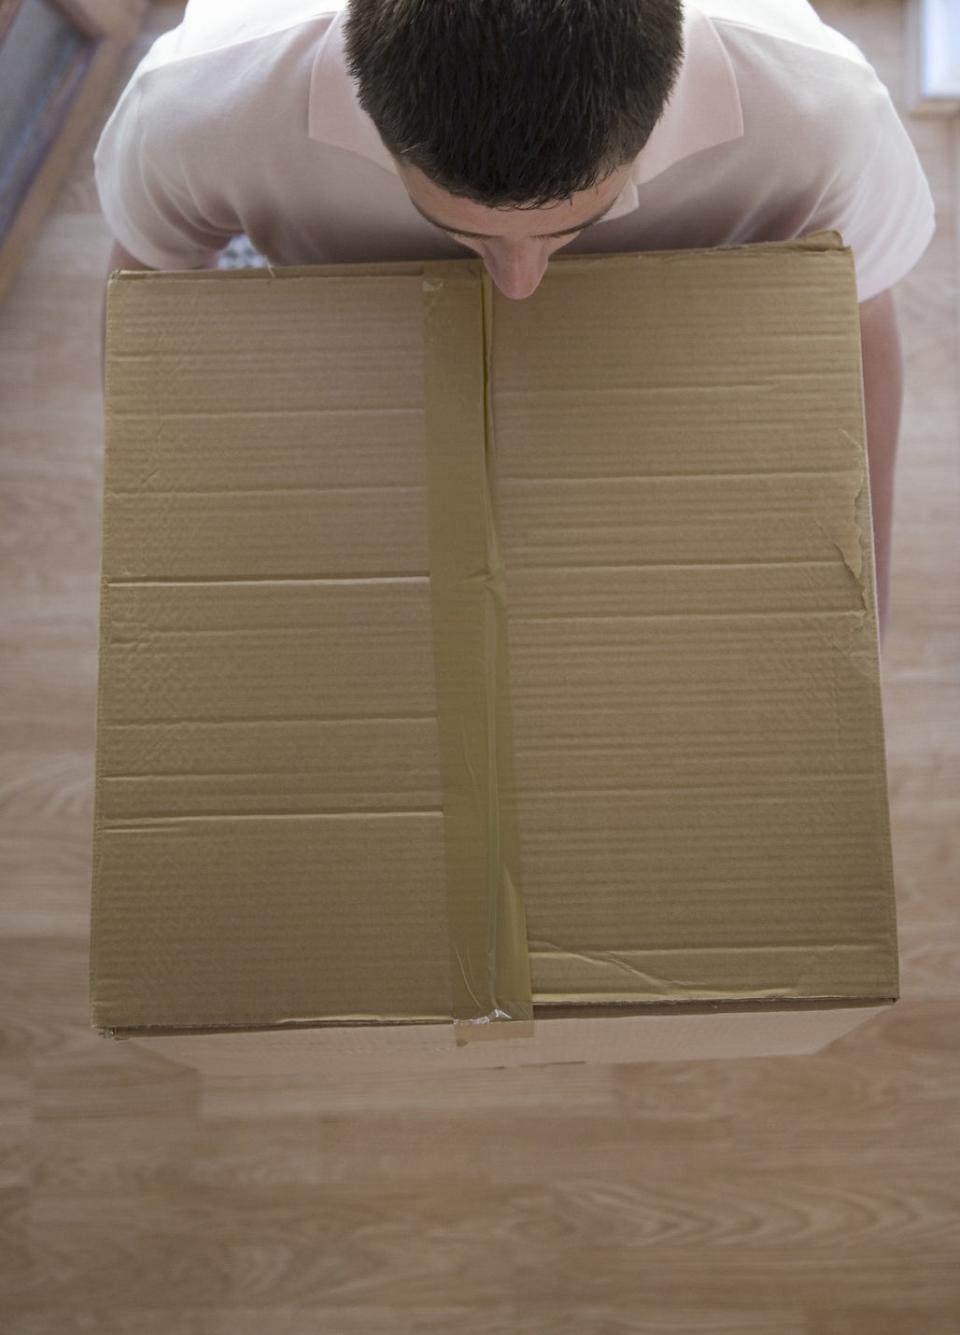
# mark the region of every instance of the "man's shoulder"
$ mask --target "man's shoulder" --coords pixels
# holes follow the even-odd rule
[[[796,149],[808,151],[815,160],[820,149],[829,157],[845,144],[856,154],[875,132],[874,121],[890,96],[867,57],[849,38],[824,23],[805,0],[694,0],[715,26],[736,78],[751,148],[757,148],[767,139],[781,153],[785,134]]]
[[[687,0],[708,17],[721,35],[734,36],[738,30],[756,35],[758,49],[769,50],[779,46],[799,48],[815,56],[838,57],[859,67],[870,69],[869,63],[861,49],[848,37],[822,20],[807,0]]]
[[[158,54],[157,65],[229,51],[247,44],[276,38],[302,26],[309,26],[312,32],[322,31],[344,6],[347,0],[270,0],[269,5],[260,0],[232,0],[228,6],[221,0],[189,0],[181,23],[157,42]]]
[[[257,118],[265,104],[276,108],[285,96],[297,97],[299,84],[308,79],[315,53],[327,29],[336,17],[342,0],[240,0],[224,5],[221,0],[190,0],[180,24],[157,38],[132,75],[130,87],[138,86],[144,110],[170,130],[202,122],[208,129],[216,119],[223,124],[241,122],[246,110]]]
[[[266,6],[259,0],[239,0],[226,7],[221,0],[190,0],[181,24],[158,38],[131,77],[131,89],[137,84],[143,121],[167,137],[190,140],[200,127],[208,144],[251,132],[256,143],[264,140],[264,126],[280,115],[287,101],[292,108],[306,97],[313,61],[326,29],[336,16],[338,0],[273,0]]]

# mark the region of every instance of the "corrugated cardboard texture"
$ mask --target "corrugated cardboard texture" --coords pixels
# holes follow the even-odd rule
[[[519,859],[535,1007],[619,1005],[884,1000],[898,994],[855,278],[852,257],[834,233],[802,243],[555,260],[533,299],[484,303],[480,261],[192,274],[128,274],[112,279],[108,303],[107,436],[91,981],[94,1024],[115,1031],[450,1019],[453,1005],[431,593],[424,397],[424,282],[468,285],[489,347],[490,432],[505,583]]]

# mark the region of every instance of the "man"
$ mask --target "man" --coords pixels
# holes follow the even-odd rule
[[[902,398],[902,361],[892,288],[917,262],[934,234],[934,206],[918,157],[883,85],[856,45],[820,21],[805,0],[269,0],[190,0],[182,24],[159,39],[138,67],[105,127],[94,156],[102,209],[117,241],[109,269],[213,267],[230,238],[243,232],[272,264],[450,258],[476,251],[503,295],[516,300],[533,296],[553,253],[563,247],[578,253],[703,247],[787,239],[823,228],[837,228],[854,253],[861,315],[863,370],[881,632],[887,619],[893,477]]]

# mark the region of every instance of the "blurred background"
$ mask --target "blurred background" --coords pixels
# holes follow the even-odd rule
[[[33,4],[32,44],[0,76],[0,145],[10,142],[26,105],[38,105],[30,181],[0,172],[0,1291],[3,1335],[328,1335],[404,1332],[743,1335],[955,1335],[960,1331],[960,710],[960,347],[958,341],[960,74],[943,39],[924,41],[923,21],[956,22],[956,0],[820,0],[816,12],[861,48],[889,89],[915,144],[935,197],[939,231],[919,264],[895,290],[907,373],[896,492],[891,612],[883,681],[904,998],[887,1013],[813,1057],[595,1067],[577,1065],[432,1076],[205,1077],[156,1055],[102,1039],[88,1025],[87,992],[103,444],[99,356],[101,307],[111,238],[98,210],[90,155],[113,102],[156,35],[179,22],[183,6],[124,0],[0,0],[0,43]],[[61,51],[56,80],[41,88],[31,62]],[[223,263],[251,262],[239,239]]]

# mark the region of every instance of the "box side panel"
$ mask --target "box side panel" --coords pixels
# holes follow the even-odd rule
[[[330,1073],[357,1071],[444,1072],[495,1067],[577,1062],[601,1064],[797,1055],[815,1052],[885,1010],[884,1006],[781,1012],[548,1020],[535,1022],[533,1037],[456,1045],[451,1025],[384,1026],[294,1030],[283,1032],[130,1039],[137,1046],[210,1075],[250,1075]]]

